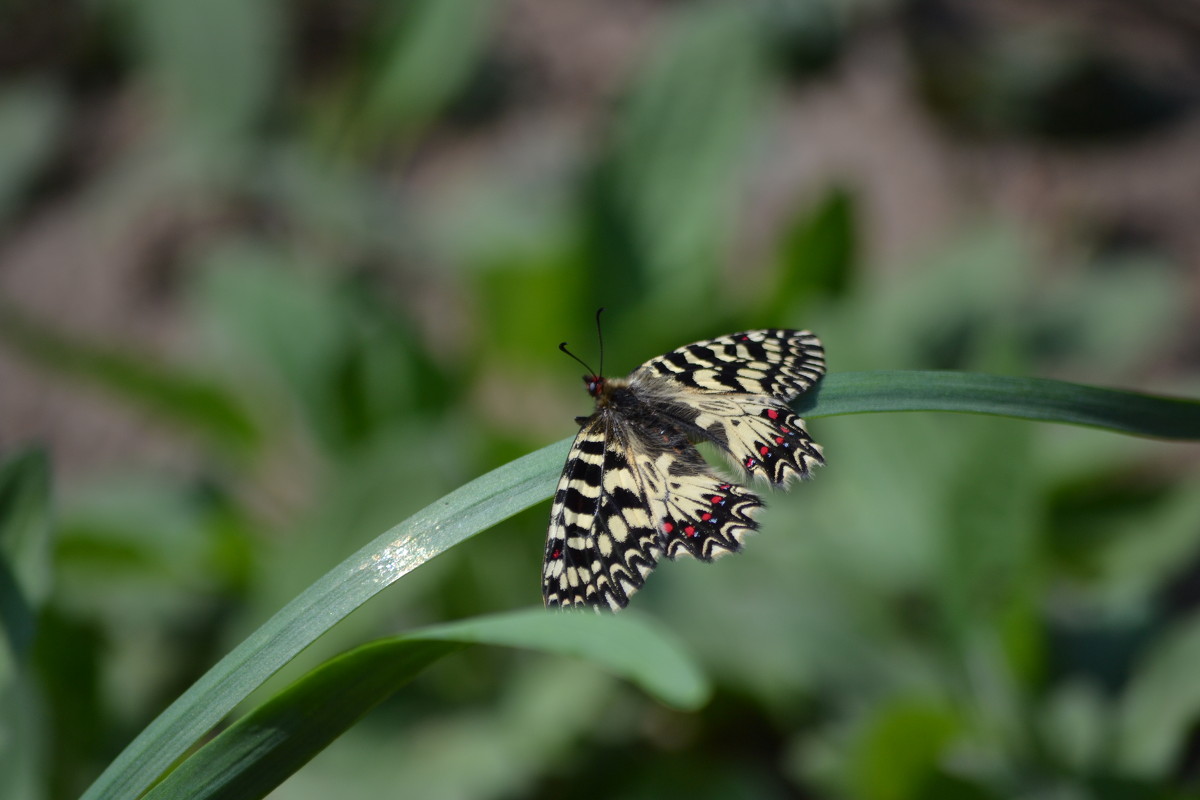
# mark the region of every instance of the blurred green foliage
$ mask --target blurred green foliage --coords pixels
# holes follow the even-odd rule
[[[15,231],[33,209],[84,179],[63,166],[73,127],[106,92],[144,98],[136,146],[113,152],[78,201],[103,225],[136,231],[150,208],[217,209],[224,222],[176,244],[168,268],[190,346],[176,361],[91,339],[7,304],[0,306],[0,346],[63,377],[64,392],[84,387],[175,430],[189,467],[174,470],[112,469],[55,492],[40,450],[6,450],[0,469],[0,797],[74,798],[148,721],[245,635],[366,540],[483,471],[572,432],[571,417],[588,409],[573,367],[554,348],[564,338],[594,364],[593,309],[606,305],[606,372],[616,374],[683,342],[744,327],[809,326],[825,340],[832,370],[950,368],[1131,383],[1186,321],[1181,270],[1150,255],[1098,253],[1052,275],[1036,274],[1030,245],[1016,228],[984,222],[929,252],[920,264],[873,266],[863,257],[868,217],[852,186],[811,187],[759,270],[727,269],[747,182],[775,102],[836,59],[857,25],[872,26],[888,3],[670,3],[643,61],[630,65],[598,139],[574,155],[536,127],[499,165],[431,179],[416,173],[422,151],[485,139],[498,118],[520,112],[529,78],[495,46],[514,9],[481,0],[422,0],[400,4],[118,0],[56,8],[69,38],[55,56],[8,63],[0,90],[0,230]],[[828,419],[812,426],[830,461],[811,484],[771,497],[761,535],[720,565],[669,564],[658,572],[635,602],[677,632],[717,682],[716,699],[697,714],[667,710],[588,665],[482,648],[449,658],[381,707],[278,790],[279,798],[408,794],[427,798],[727,796],[905,798],[1186,797],[1198,791],[1200,486],[1195,447],[1006,420],[906,415]],[[536,604],[546,507],[525,512],[416,571],[338,626],[261,691],[258,700],[330,655],[396,629]],[[1012,58],[963,72],[936,66],[953,55],[913,34],[923,73],[966,84],[924,86],[936,113],[990,132],[1055,130],[1034,112],[1056,106],[1050,80],[1071,70],[1011,76]],[[0,421],[0,443],[35,438]],[[912,3],[902,19],[916,27],[929,4]],[[31,2],[0,11],[29,25]]]

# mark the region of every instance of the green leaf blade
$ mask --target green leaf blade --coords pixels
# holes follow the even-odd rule
[[[1200,615],[1193,614],[1174,625],[1147,654],[1122,695],[1118,708],[1114,759],[1124,772],[1148,779],[1166,773],[1179,762],[1200,707],[1200,684],[1195,679],[1196,665],[1200,659]]]
[[[679,709],[692,710],[706,703],[709,692],[707,681],[680,644],[664,630],[635,613],[625,612],[618,617],[584,612],[535,610],[452,623],[423,631],[421,636],[457,641],[525,648],[574,656],[594,663],[633,682],[666,704]]]
[[[941,411],[994,415],[1099,428],[1122,433],[1159,438],[1193,440],[1200,439],[1200,401],[1162,397],[1046,379],[990,375],[977,373],[926,371],[873,371],[838,373],[827,377],[813,390],[800,398],[795,405],[804,415],[814,417],[849,414],[910,411]]]
[[[147,794],[147,800],[212,800],[216,798],[255,798],[265,796],[369,711],[439,658],[472,643],[517,647],[574,656],[592,661],[630,679],[676,707],[696,708],[708,698],[708,685],[696,666],[669,635],[631,614],[619,618],[567,613],[553,614],[537,609],[451,623],[364,645],[320,666],[237,722],[177,768]]]
[[[37,610],[51,590],[50,466],[46,454],[40,450],[32,449],[15,453],[0,463],[0,626],[17,665],[24,661],[34,636]],[[5,681],[4,659],[0,657],[0,686]]]

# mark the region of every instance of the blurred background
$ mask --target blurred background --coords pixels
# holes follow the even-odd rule
[[[0,795],[72,798],[173,698],[294,595],[381,531],[475,476],[576,431],[571,419],[591,407],[560,340],[595,366],[594,310],[605,305],[606,372],[616,375],[683,343],[748,327],[811,327],[825,340],[831,371],[942,367],[1052,377],[1154,392],[1200,394],[1200,5],[1178,0],[760,0],[756,2],[529,0],[258,0],[9,0],[0,7],[0,500],[9,513],[6,547],[52,527],[53,545],[24,576],[40,615],[28,665],[0,659]],[[716,699],[699,714],[674,713],[585,664],[479,648],[440,663],[279,788],[276,797],[559,798],[1177,798],[1200,792],[1200,447],[1011,420],[915,414],[817,419],[809,426],[829,459],[813,482],[771,496],[761,532],[736,559],[664,565],[634,604],[676,630],[718,684]],[[327,635],[279,680],[366,639],[420,624],[538,604],[546,502],[421,567]]]

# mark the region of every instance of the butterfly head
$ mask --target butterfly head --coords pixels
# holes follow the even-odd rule
[[[594,398],[598,397],[605,392],[607,382],[605,378],[599,375],[593,374],[588,375],[584,375],[582,379],[587,389],[589,395]]]

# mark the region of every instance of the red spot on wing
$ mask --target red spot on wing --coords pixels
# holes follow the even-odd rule
[[[706,512],[701,515],[701,521],[708,521],[712,519],[712,513]]]
[[[780,436],[776,436],[778,437],[775,437],[775,441],[777,444],[781,444],[785,441],[784,437]]]
[[[664,522],[662,526],[662,530],[666,533],[671,533],[674,529],[674,525],[670,522]]]
[[[766,411],[768,417],[771,419],[777,419],[779,415],[778,409],[771,408]]]
[[[696,531],[694,526],[689,525],[684,528],[685,534],[690,537],[696,536]]]
[[[555,548],[550,555],[551,559],[557,559],[561,557],[562,553],[561,549]]]
[[[766,455],[769,453],[770,449],[767,445],[762,445],[759,449],[760,455]]]

